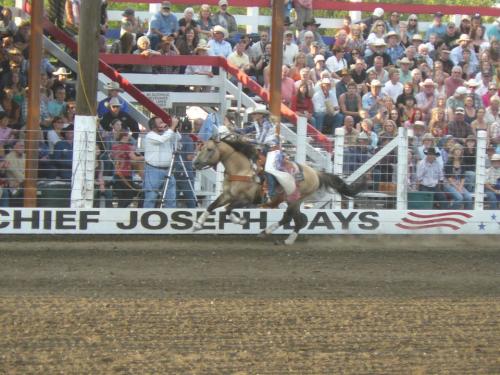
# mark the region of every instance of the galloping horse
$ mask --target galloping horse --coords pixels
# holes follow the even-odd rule
[[[223,191],[199,218],[195,224],[195,230],[200,230],[208,216],[218,207],[226,206],[225,210],[233,223],[244,225],[246,221],[237,217],[232,211],[233,209],[254,206],[261,202],[261,184],[251,160],[256,158],[256,150],[253,145],[237,138],[227,137],[219,141],[211,139],[203,143],[193,162],[194,168],[198,170],[214,166],[221,162],[225,169],[225,176],[223,186]],[[304,177],[298,184],[300,195],[298,199],[288,202],[288,206],[281,220],[268,226],[261,234],[266,235],[270,234],[281,226],[294,221],[294,230],[283,243],[290,245],[294,243],[300,230],[306,225],[306,218],[300,211],[301,203],[308,197],[320,189],[334,189],[344,196],[355,196],[363,187],[363,183],[348,185],[339,177],[330,173],[318,172],[309,166],[300,164]]]

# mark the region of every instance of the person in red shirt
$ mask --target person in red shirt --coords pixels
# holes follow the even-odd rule
[[[307,117],[309,123],[315,126],[315,120],[313,116],[313,110],[314,112],[312,100],[308,94],[308,85],[306,81],[302,81],[298,88],[297,94],[292,97],[291,109],[299,115]]]
[[[135,153],[135,147],[130,142],[130,136],[129,131],[121,131],[118,135],[118,142],[112,146],[111,155],[115,165],[114,180],[114,192],[118,199],[118,208],[127,208],[139,191],[134,187],[132,179],[132,162],[144,160],[143,156],[140,156]]]

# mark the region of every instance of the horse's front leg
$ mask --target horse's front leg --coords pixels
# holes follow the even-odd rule
[[[247,207],[250,205],[250,201],[245,199],[240,199],[242,200],[237,200],[230,202],[228,206],[226,208],[226,214],[230,216],[229,217],[232,223],[237,224],[243,225],[247,223],[247,220],[243,218],[240,218],[237,216],[232,212],[234,209]]]
[[[203,225],[206,220],[211,213],[217,208],[223,206],[228,203],[228,199],[227,195],[223,193],[223,194],[219,195],[219,197],[209,205],[207,209],[203,212],[195,223],[193,227],[194,232],[195,231],[203,229]]]

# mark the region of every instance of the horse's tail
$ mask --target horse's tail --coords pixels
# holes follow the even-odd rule
[[[342,178],[336,175],[329,173],[322,172],[318,173],[320,182],[320,188],[331,188],[336,190],[340,195],[345,196],[354,197],[366,187],[366,183],[364,179],[362,181],[351,184],[347,184]]]

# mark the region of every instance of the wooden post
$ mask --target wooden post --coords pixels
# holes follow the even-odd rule
[[[72,178],[71,208],[89,208],[93,207],[95,171],[95,156],[97,128],[97,106],[98,44],[100,33],[100,8],[101,0],[86,0],[81,3],[81,16],[79,28],[78,47],[77,76],[78,75],[76,103],[77,107],[74,126]]]
[[[272,46],[271,57],[270,80],[270,110],[272,120],[276,126],[276,132],[278,136],[280,135],[281,113],[281,82],[283,58],[283,36],[284,30],[283,26],[284,22],[283,12],[284,2],[283,0],[273,0],[272,13]]]
[[[29,52],[30,58],[29,71],[28,114],[26,130],[25,147],[25,171],[24,194],[24,207],[36,207],[38,156],[38,148],[40,124],[40,70],[42,50],[42,26],[43,0],[35,0],[32,2],[31,23],[31,34],[29,44]]]
[[[97,112],[97,85],[98,63],[98,43],[100,32],[100,0],[86,0],[81,2],[80,21],[78,40],[78,69],[77,73],[78,77],[76,104],[77,106],[76,115],[95,116]]]

